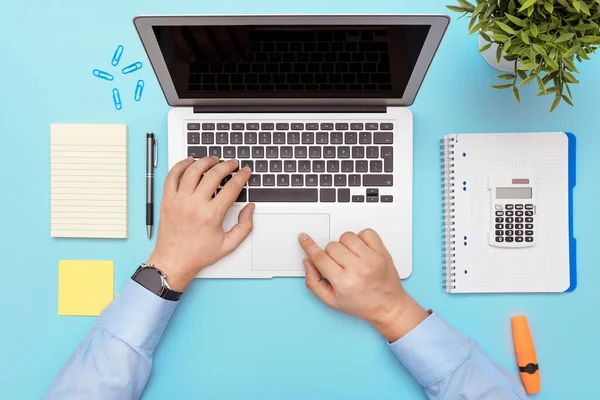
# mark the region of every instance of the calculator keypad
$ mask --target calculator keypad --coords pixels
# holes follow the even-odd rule
[[[498,246],[507,247],[517,247],[532,246],[535,240],[534,225],[534,204],[506,204],[502,206],[497,205],[494,212],[493,235],[493,240]]]

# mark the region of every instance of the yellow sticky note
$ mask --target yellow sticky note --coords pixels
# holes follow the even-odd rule
[[[114,261],[61,260],[59,261],[58,284],[58,315],[65,315],[88,316],[98,316],[101,312],[113,299],[114,285]]]

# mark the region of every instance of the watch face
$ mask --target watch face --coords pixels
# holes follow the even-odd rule
[[[139,271],[135,277],[135,280],[143,286],[152,292],[158,294],[162,291],[162,282],[161,277],[159,273],[156,269],[152,268],[144,268]]]

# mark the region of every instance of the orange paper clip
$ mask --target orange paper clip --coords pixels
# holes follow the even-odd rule
[[[527,320],[525,316],[516,316],[512,318],[512,327],[515,350],[521,378],[525,389],[529,395],[539,393],[540,389],[540,372],[533,341]]]

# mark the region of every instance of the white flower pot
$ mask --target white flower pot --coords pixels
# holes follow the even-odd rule
[[[499,64],[496,61],[496,54],[498,46],[497,44],[493,43],[490,48],[481,53],[486,62],[491,66],[496,69],[500,71],[507,72],[515,72],[515,65],[514,61],[508,61],[502,58]],[[489,43],[482,37],[478,35],[478,42],[480,50],[484,46]]]

